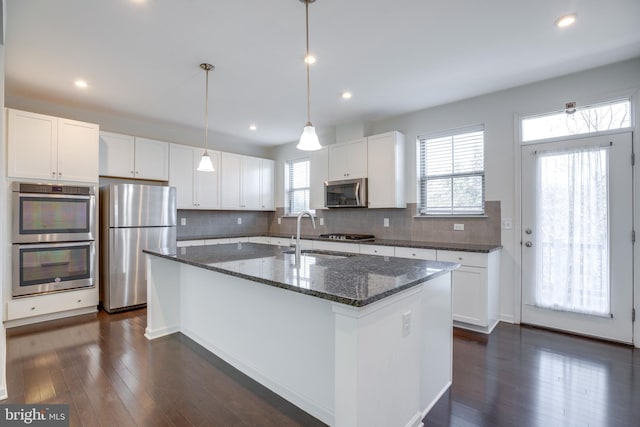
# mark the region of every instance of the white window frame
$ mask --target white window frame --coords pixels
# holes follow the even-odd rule
[[[311,163],[310,158],[299,158],[295,159],[290,159],[285,161],[284,181],[285,209],[285,216],[297,216],[301,211],[297,212],[292,211],[292,203],[291,203],[294,192],[303,191],[307,191],[308,195],[306,199],[307,203],[304,210],[308,210],[314,213],[309,207],[310,203],[311,180],[311,172],[310,174]],[[290,175],[293,164],[301,163],[307,161],[309,170],[307,186],[305,187],[301,187],[291,188],[291,182]]]
[[[622,102],[628,102],[630,107],[629,110],[629,126],[589,132],[561,135],[538,139],[524,140],[524,136],[523,125],[526,120],[540,117],[556,115],[567,115],[566,110],[557,110],[541,113],[533,114],[529,114],[525,116],[520,116],[518,122],[519,140],[521,145],[528,145],[567,140],[579,138],[628,132],[635,128],[635,119],[636,115],[634,110],[635,104],[632,97],[627,96],[623,97],[617,97],[602,101],[595,102],[582,106],[578,106],[575,114],[582,110],[586,110]]]
[[[466,127],[419,135],[416,140],[416,172],[417,179],[416,183],[417,203],[417,217],[481,217],[485,215],[485,202],[486,186],[485,173],[486,165],[484,159],[484,154],[486,150],[485,140],[484,142],[485,130],[484,124]],[[453,179],[457,177],[476,176],[481,177],[481,203],[480,210],[476,211],[454,211],[452,201],[450,212],[440,211],[429,213],[423,195],[423,187],[427,187],[425,182],[430,179],[428,173],[424,174],[427,165],[422,162],[426,159],[422,155],[422,150],[421,146],[429,140],[446,137],[453,137],[474,132],[482,132],[483,158],[482,170],[462,173],[452,173],[444,175],[437,175],[438,179]],[[450,196],[453,200],[453,189]],[[437,177],[432,175],[431,180]]]

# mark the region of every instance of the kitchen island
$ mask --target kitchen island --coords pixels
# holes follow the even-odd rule
[[[334,426],[419,426],[424,415],[450,386],[452,377],[451,271],[458,266],[452,263],[352,254],[304,251],[298,267],[289,248],[252,243],[232,244],[179,248],[177,253],[165,250],[147,250],[148,315],[146,337],[152,339],[176,332],[183,333],[244,373],[327,424]]]

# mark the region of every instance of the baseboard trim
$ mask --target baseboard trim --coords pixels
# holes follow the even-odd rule
[[[447,391],[451,386],[453,381],[449,381],[442,389],[433,400],[429,403],[427,407],[422,411],[420,420],[424,419],[428,413],[436,404],[439,400]]]
[[[171,326],[169,327],[161,328],[152,330],[147,327],[144,335],[148,340],[152,340],[166,336],[180,331],[180,326]]]

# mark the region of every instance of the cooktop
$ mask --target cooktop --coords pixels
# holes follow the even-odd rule
[[[360,241],[371,241],[375,239],[374,235],[359,234],[339,233],[333,233],[329,234],[322,234],[318,237],[336,240]]]

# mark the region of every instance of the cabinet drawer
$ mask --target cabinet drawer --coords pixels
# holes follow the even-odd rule
[[[458,263],[462,265],[480,267],[487,267],[487,254],[483,253],[472,252],[456,251],[449,251],[437,250],[437,260],[441,261]]]
[[[345,252],[359,254],[359,244],[355,243],[327,242],[329,241],[313,241],[313,249],[326,250],[340,252]]]
[[[29,317],[42,315],[93,306],[98,306],[98,293],[95,288],[85,290],[64,292],[47,295],[28,297],[7,301],[7,320],[23,319]]]
[[[395,256],[403,258],[409,258],[425,260],[437,260],[436,251],[437,250],[431,249],[415,248],[399,247],[395,247]]]
[[[363,254],[371,255],[390,256],[394,256],[395,252],[394,247],[390,246],[370,245],[362,244],[360,246],[360,253]]]

